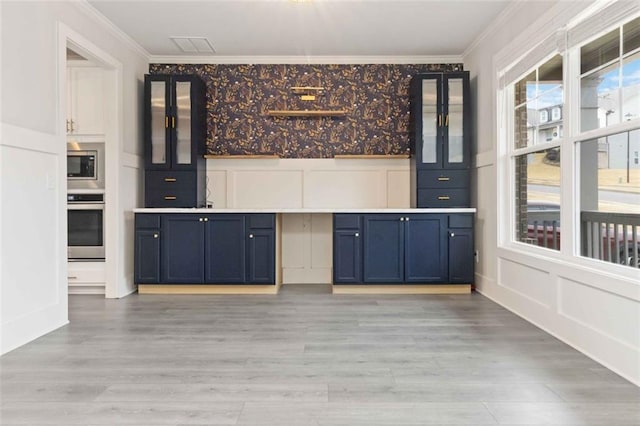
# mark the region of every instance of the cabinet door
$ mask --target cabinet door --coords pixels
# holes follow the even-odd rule
[[[99,135],[104,134],[104,105],[105,101],[103,85],[103,72],[101,68],[87,67],[76,67],[69,70],[71,76],[70,81],[71,85],[70,92],[70,105],[67,106],[70,109],[68,129],[70,134],[79,135]]]
[[[447,252],[446,215],[426,214],[413,214],[407,216],[405,220],[405,281],[409,283],[442,283],[447,281]]]
[[[438,169],[442,167],[443,143],[442,145],[444,120],[442,108],[442,74],[429,74],[421,77],[415,80],[413,90],[418,93],[413,96],[414,104],[415,136],[416,144],[415,148],[416,152],[416,165],[418,169]]]
[[[272,229],[250,229],[247,237],[248,241],[248,260],[247,264],[248,274],[248,284],[275,284],[275,231]]]
[[[364,266],[363,279],[365,283],[400,283],[404,281],[404,216],[389,214],[385,215],[363,215],[364,226],[363,228]]]
[[[195,284],[202,283],[204,278],[204,222],[202,216],[190,214],[171,214],[162,216],[161,253],[162,264],[161,269],[161,279],[163,283],[173,284],[188,283]]]
[[[246,282],[246,271],[245,218],[243,214],[206,215],[205,227],[206,231],[205,242],[205,283],[212,283],[233,284]]]
[[[134,255],[135,263],[134,271],[135,279],[135,283],[140,284],[158,284],[160,281],[160,233],[159,229],[137,229],[135,235],[135,251]]]
[[[448,253],[448,268],[449,282],[454,283],[473,283],[474,277],[474,258],[473,229],[450,229],[448,235],[448,244],[449,248]]]
[[[442,157],[444,168],[454,169],[467,168],[470,166],[470,133],[468,128],[469,124],[469,81],[467,72],[461,72],[457,73],[450,73],[444,74],[443,97],[444,101],[443,110],[444,122],[445,126],[443,128],[444,132],[443,139],[444,141]]]
[[[351,229],[349,230],[338,230],[334,231],[334,250],[333,263],[334,283],[362,283],[361,234],[360,229]]]
[[[171,168],[171,154],[170,150],[171,146],[170,142],[171,138],[172,124],[170,114],[171,103],[170,96],[171,92],[170,79],[168,76],[159,76],[145,75],[145,121],[144,125],[145,141],[145,166],[147,170],[165,170]]]

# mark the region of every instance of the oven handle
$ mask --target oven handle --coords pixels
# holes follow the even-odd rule
[[[103,202],[101,203],[76,203],[78,204],[72,203],[68,203],[68,210],[100,210],[104,211],[104,204]]]

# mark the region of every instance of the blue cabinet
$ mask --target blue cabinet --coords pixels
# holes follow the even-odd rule
[[[200,207],[205,205],[205,176],[206,170],[204,158],[207,128],[206,121],[206,85],[197,75],[145,75],[144,98],[145,96],[144,123],[145,170],[145,207]]]
[[[469,214],[449,215],[448,234],[448,270],[449,278],[451,283],[469,283],[473,282],[474,276],[474,246],[473,221],[473,216]]]
[[[446,223],[447,215],[431,214],[412,214],[405,217],[405,282],[412,283],[439,283],[448,282],[447,259],[447,236],[442,227]]]
[[[205,238],[203,217],[195,214],[168,214],[161,217],[161,282],[173,284],[203,283],[204,279],[204,266]]]
[[[418,74],[412,78],[410,92],[411,107],[410,134],[411,156],[411,207],[432,208],[468,207],[470,203],[469,189],[470,183],[470,161],[471,157],[470,142],[470,96],[469,73],[464,71],[457,72],[437,72]]]
[[[275,284],[275,214],[209,214],[205,215],[193,214],[136,214],[136,241],[135,262],[137,266],[136,273],[136,283],[141,284]],[[159,267],[159,273],[156,278],[146,271],[152,269],[149,248],[156,250]],[[149,229],[142,226],[152,216],[158,218],[157,229]],[[150,239],[159,241],[157,248],[149,243]],[[148,232],[155,232],[160,238],[155,237]]]
[[[160,217],[157,215],[146,215],[144,216],[136,216],[135,247],[134,246],[135,257],[134,270],[135,282],[143,284],[160,282]]]
[[[472,283],[474,275],[473,266],[473,214],[384,214],[334,214],[334,284],[399,284],[406,283],[425,284]]]
[[[404,217],[392,214],[381,214],[379,215],[364,215],[363,249],[363,261],[364,267],[363,280],[367,283],[402,283],[404,279]]]

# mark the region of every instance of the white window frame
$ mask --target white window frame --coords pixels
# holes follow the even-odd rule
[[[580,211],[575,207],[580,205],[580,177],[579,148],[581,142],[640,128],[640,118],[584,132],[580,132],[580,47],[640,16],[640,4],[631,2],[604,2],[586,10],[562,29],[547,28],[547,34],[552,33],[545,39],[539,36],[537,45],[506,66],[498,67],[500,63],[506,63],[503,57],[494,58],[494,68],[496,72],[497,142],[496,151],[497,156],[498,214],[497,245],[499,249],[525,254],[542,259],[553,259],[631,279],[637,280],[637,269],[581,256],[580,228]],[[516,241],[515,204],[515,156],[551,148],[557,146],[561,149],[561,211],[562,235],[560,251],[552,250]],[[563,135],[557,140],[537,144],[526,148],[514,149],[514,106],[513,90],[515,83],[556,54],[563,55],[563,80],[564,102],[561,114],[563,121]],[[560,41],[554,51],[548,47],[552,38]],[[520,66],[518,77],[512,70],[519,64],[529,64],[527,69]],[[505,56],[517,50],[511,45]],[[598,24],[597,33],[593,33],[594,23]],[[583,36],[591,30],[590,37]]]

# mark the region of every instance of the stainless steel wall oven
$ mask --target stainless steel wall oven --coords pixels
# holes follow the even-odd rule
[[[104,238],[105,240],[104,194],[92,193],[69,193],[67,202],[68,204],[68,261],[104,261],[105,255]]]

